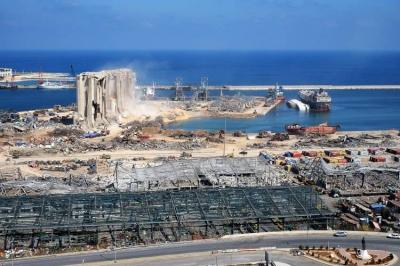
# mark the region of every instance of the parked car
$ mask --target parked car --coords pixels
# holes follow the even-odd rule
[[[392,233],[388,235],[387,234],[387,238],[396,239],[400,239],[400,234],[396,233]]]
[[[334,233],[334,236],[337,237],[347,237],[347,232],[343,231],[338,231]]]

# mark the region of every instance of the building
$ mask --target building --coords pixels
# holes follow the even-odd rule
[[[310,187],[279,187],[259,186],[261,187],[226,188],[133,192],[72,194],[8,197],[0,197],[0,246],[7,250],[13,246],[21,249],[40,248],[62,249],[66,247],[91,246],[98,246],[102,247],[140,245],[152,243],[160,243],[220,237],[224,235],[289,230],[305,230],[309,228],[323,230],[332,226],[334,215],[326,206],[318,194]]]
[[[119,121],[121,117],[130,112],[134,106],[134,88],[136,84],[136,74],[129,69],[117,69],[115,70],[111,70],[96,72],[84,72],[77,76],[77,106],[78,112],[75,120],[76,122],[85,126],[89,129],[95,128],[101,125],[107,124],[113,121]]]
[[[0,68],[0,79],[4,79],[6,77],[12,77],[13,73],[12,69],[10,68]]]

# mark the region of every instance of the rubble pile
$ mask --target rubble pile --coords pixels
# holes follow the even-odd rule
[[[390,190],[400,190],[400,170],[397,166],[391,167],[385,165],[377,166],[365,164],[361,165],[357,163],[349,163],[342,165],[334,165],[326,163],[322,158],[306,158],[300,160],[296,167],[298,168],[301,176],[306,179],[306,183],[315,184],[325,189],[330,190],[334,189],[340,191],[340,195],[356,195],[380,193],[386,193]]]
[[[18,122],[20,118],[18,113],[16,113],[8,111],[0,110],[0,123],[13,123]]]
[[[233,112],[237,113],[242,112],[250,108],[253,108],[257,106],[257,103],[254,97],[248,97],[240,96],[242,97],[235,96],[231,97],[223,96],[225,97],[221,97],[217,100],[213,101],[210,105],[208,109],[208,111],[217,113],[220,112]]]
[[[2,182],[0,184],[0,195],[5,196],[32,195],[42,195],[43,193],[52,194],[78,193],[81,192],[89,192],[102,191],[98,184],[85,178],[83,175],[79,176],[72,176],[72,175],[68,178],[63,179],[47,176],[35,177],[31,176],[25,180],[13,180]]]
[[[49,133],[50,136],[57,137],[77,137],[81,136],[84,132],[84,131],[78,128],[74,127],[56,127],[53,131]]]
[[[266,185],[277,185],[286,184],[290,179],[286,171],[275,165],[268,164],[265,160],[257,157],[237,158],[215,157],[209,158],[197,158],[193,159],[181,158],[163,158],[143,166],[132,166],[132,162],[125,161],[120,163],[117,168],[118,174],[118,184],[115,185],[121,190],[162,190],[166,189],[220,186],[239,187]],[[180,157],[189,157],[191,156],[189,155]]]
[[[199,139],[194,139],[182,142],[172,142],[164,140],[151,140],[143,141],[132,139],[122,139],[119,143],[119,147],[121,147],[133,150],[170,150],[168,149],[175,150],[191,150],[206,147],[206,142]]]
[[[311,135],[303,137],[296,142],[292,147],[295,148],[321,147],[344,148],[358,147],[379,145],[380,146],[390,146],[395,145],[395,142],[390,139],[393,138],[389,135],[384,135],[381,137],[374,137],[370,135],[366,134],[362,134],[356,137],[344,136],[340,136],[336,138],[332,139],[322,136]]]
[[[5,133],[25,133],[31,131],[32,129],[51,128],[56,127],[62,125],[72,125],[73,123],[72,111],[74,110],[74,106],[60,107],[62,106],[56,106],[52,109],[43,109],[29,112],[25,112],[17,113],[6,111],[0,111],[0,132]]]
[[[213,134],[204,130],[186,131],[188,130],[174,129],[175,130],[169,129],[165,129],[167,130],[163,130],[163,134],[169,137],[175,138],[177,139],[196,138],[205,138]]]

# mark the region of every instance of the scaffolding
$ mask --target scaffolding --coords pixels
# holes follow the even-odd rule
[[[194,90],[193,97],[195,101],[207,101],[209,100],[208,95],[208,77],[202,77],[201,80],[201,85]]]
[[[175,87],[175,95],[174,100],[177,101],[183,101],[185,99],[182,86],[182,79],[180,78],[176,78]]]
[[[309,187],[268,187],[201,189],[146,192],[134,192],[91,194],[76,194],[6,197],[0,197],[0,221],[1,225],[0,242],[5,250],[15,247],[26,248],[60,248],[89,245],[106,247],[113,246],[125,246],[170,241],[190,240],[217,237],[228,234],[312,228],[317,229],[325,229],[332,224],[333,215],[323,203],[318,194]]]

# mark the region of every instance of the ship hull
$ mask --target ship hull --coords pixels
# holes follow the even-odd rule
[[[310,111],[321,112],[329,112],[331,108],[331,107],[330,103],[319,103],[303,101],[303,100],[301,101],[310,106]]]
[[[330,125],[324,123],[316,126],[313,126],[305,127],[298,124],[287,125],[285,128],[288,133],[291,134],[298,134],[296,135],[305,134],[319,134],[323,135],[332,134],[336,133],[339,126],[328,126]]]
[[[310,109],[310,111],[321,112],[325,112],[330,111],[331,107],[331,97],[328,95],[329,94],[321,89],[318,91],[305,90],[299,92],[299,97],[300,99],[303,103],[308,105]]]

